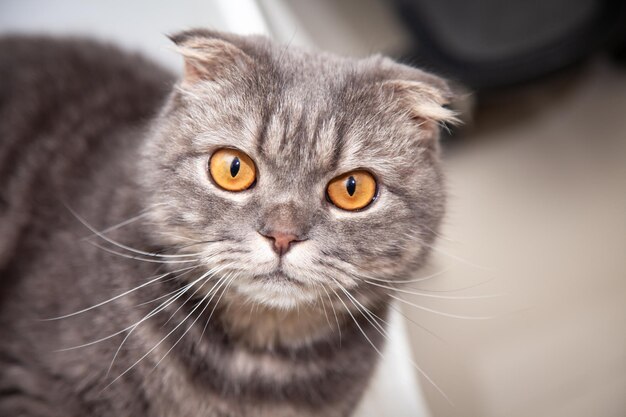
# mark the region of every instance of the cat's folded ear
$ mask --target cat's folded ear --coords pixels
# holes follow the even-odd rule
[[[382,84],[384,88],[391,92],[393,98],[406,110],[407,114],[419,124],[421,129],[429,133],[436,134],[442,125],[455,125],[460,123],[457,112],[453,110],[456,96],[452,89],[444,79],[416,68],[396,63],[387,59],[383,59],[382,66],[385,70],[385,79]]]
[[[252,58],[228,39],[228,35],[213,31],[197,29],[181,32],[167,36],[176,44],[176,49],[184,58],[184,68],[183,83],[192,84],[202,81],[213,81],[229,77],[248,70],[253,66]]]

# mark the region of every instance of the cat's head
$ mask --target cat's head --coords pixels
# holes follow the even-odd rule
[[[244,37],[194,29],[171,37],[185,59],[185,73],[157,120],[145,148],[145,185],[150,197],[154,237],[164,246],[182,253],[195,253],[205,271],[235,292],[257,302],[282,308],[293,308],[333,293],[349,292],[383,297],[386,290],[371,283],[387,285],[395,279],[407,276],[422,265],[444,212],[444,196],[437,144],[440,123],[454,120],[454,114],[446,108],[451,93],[442,79],[378,56],[357,60],[281,46],[261,37]]]

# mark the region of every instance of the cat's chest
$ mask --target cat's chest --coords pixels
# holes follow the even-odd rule
[[[374,351],[357,328],[343,327],[341,343],[329,337],[297,345],[283,343],[267,347],[252,345],[249,340],[234,336],[231,328],[223,326],[224,316],[217,313],[206,326],[191,326],[178,343],[175,339],[161,343],[172,323],[184,322],[185,314],[179,311],[184,316],[175,318],[168,323],[156,323],[138,330],[144,346],[155,346],[142,373],[147,397],[151,399],[152,416],[222,416],[237,417],[344,416],[360,396],[375,363]],[[371,340],[378,342],[374,334],[368,334]]]
[[[153,385],[153,408],[157,416],[164,417],[176,416],[181,417],[315,417],[323,416],[330,417],[343,415],[340,409],[332,406],[313,409],[281,399],[268,397],[252,399],[248,397],[237,398],[231,395],[222,395],[202,385],[195,384],[188,376],[188,372],[178,365],[171,365],[159,372],[159,376],[154,375],[159,381]]]
[[[217,353],[207,340],[191,361],[176,353],[170,358],[162,362],[145,377],[147,395],[151,400],[152,415],[166,417],[195,417],[199,416],[214,417],[312,417],[316,416],[335,417],[344,416],[358,393],[360,384],[349,383],[340,372],[329,371],[334,365],[313,361],[302,361],[270,354],[262,355],[232,346],[225,352]],[[168,351],[166,347],[154,350],[156,359]],[[200,357],[205,363],[197,362]]]

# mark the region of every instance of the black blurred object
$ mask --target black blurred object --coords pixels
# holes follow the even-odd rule
[[[598,50],[606,49],[623,62],[626,49],[626,1],[622,0],[394,0],[397,4],[399,12],[416,39],[416,49],[405,57],[407,61],[421,65],[458,81],[477,91],[489,90],[521,83],[552,73],[580,61]]]

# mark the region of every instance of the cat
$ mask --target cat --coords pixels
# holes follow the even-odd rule
[[[90,40],[8,36],[0,40],[0,392],[0,416],[350,416],[362,395],[383,348],[384,324],[396,281],[424,266],[444,213],[445,194],[438,141],[440,124],[456,120],[448,106],[453,94],[444,79],[380,56],[353,59],[281,45],[259,36],[244,36],[194,28],[170,37],[184,60],[184,73],[180,79],[145,59]]]

